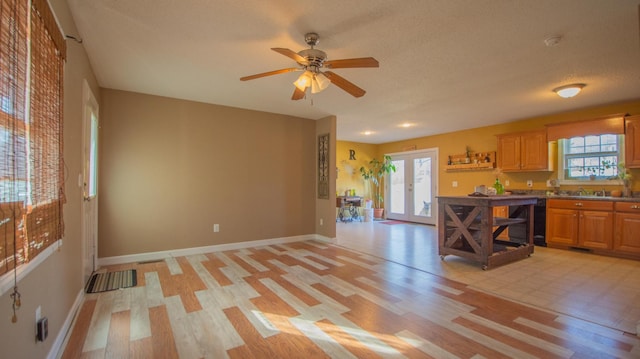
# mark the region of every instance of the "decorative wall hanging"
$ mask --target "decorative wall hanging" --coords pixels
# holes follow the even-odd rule
[[[318,199],[329,199],[329,134],[318,135]]]

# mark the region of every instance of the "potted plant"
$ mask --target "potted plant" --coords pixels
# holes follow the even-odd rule
[[[623,197],[632,197],[631,190],[631,181],[632,177],[629,171],[625,167],[624,163],[620,163],[616,164],[616,163],[612,161],[602,160],[603,170],[609,169],[613,167],[617,167],[617,174],[608,179],[621,180],[623,185]]]
[[[392,172],[396,171],[395,165],[393,165],[391,157],[387,155],[384,155],[381,161],[375,158],[370,161],[366,169],[363,165],[360,169],[360,172],[364,180],[370,182],[374,205],[374,218],[382,218],[383,212],[382,203],[383,201],[381,181],[384,176]]]

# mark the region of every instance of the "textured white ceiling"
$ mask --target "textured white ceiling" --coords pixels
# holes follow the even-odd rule
[[[99,83],[103,87],[317,119],[330,115],[338,116],[338,139],[370,143],[381,143],[448,132],[620,101],[640,98],[640,49],[639,0],[335,0],[313,1],[287,0],[67,0]],[[330,59],[373,56],[380,62],[380,68],[338,69],[333,71],[368,91],[364,97],[355,98],[335,86],[301,101],[290,100],[297,73],[289,73],[243,82],[238,79],[243,76],[295,66],[294,61],[273,51],[271,47],[283,47],[297,51],[307,48],[303,36],[312,30],[321,36],[318,48],[325,51]],[[587,87],[574,99],[561,99],[551,92],[553,88],[573,82],[587,83]],[[562,35],[562,40],[556,47],[545,47],[544,39],[553,35]],[[405,121],[416,125],[407,129],[398,126]],[[369,137],[362,131],[374,131]]]

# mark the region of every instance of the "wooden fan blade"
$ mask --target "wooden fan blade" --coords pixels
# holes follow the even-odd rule
[[[295,88],[291,99],[294,100],[299,100],[304,98],[305,96],[305,92],[301,90],[294,86],[294,88]]]
[[[356,68],[375,67],[379,67],[378,61],[372,57],[367,57],[363,58],[343,59],[336,60],[332,60],[324,61],[324,67],[335,69],[333,68]]]
[[[287,69],[282,69],[253,75],[247,76],[240,78],[241,81],[244,81],[251,80],[263,77],[274,75],[291,72],[297,71],[301,71],[301,69],[299,68],[285,68]]]
[[[362,97],[367,92],[354,84],[340,76],[330,71],[327,71],[322,73],[334,84],[348,93],[355,97]]]
[[[272,48],[270,49],[290,58],[301,64],[308,64],[308,61],[297,53],[289,49],[283,48]]]

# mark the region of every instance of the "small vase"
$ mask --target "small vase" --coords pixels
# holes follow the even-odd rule
[[[624,187],[623,188],[623,197],[632,197],[631,184],[629,180],[623,180]]]

